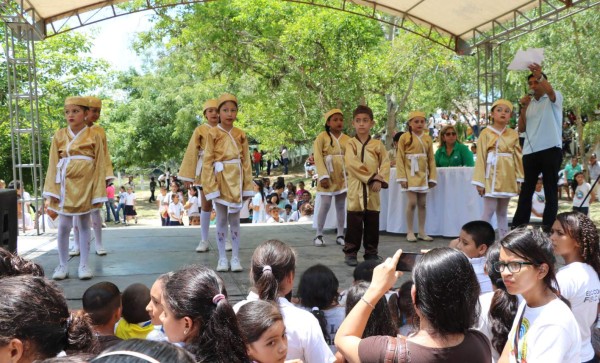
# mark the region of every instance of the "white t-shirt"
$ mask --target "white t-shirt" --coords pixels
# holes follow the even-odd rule
[[[313,221],[313,217],[311,214],[310,216],[306,215],[307,216],[301,216],[298,220],[298,222],[311,222]]]
[[[58,224],[60,217],[60,215],[59,215],[53,220],[48,214],[44,214],[44,222],[45,228],[50,229],[56,229],[58,228]]]
[[[492,291],[492,286],[491,281],[487,274],[485,273],[484,268],[487,260],[485,256],[484,257],[474,258],[469,258],[469,262],[470,262],[475,272],[481,289],[480,294],[483,294]]]
[[[190,207],[188,210],[188,216],[198,216],[200,215],[199,211],[199,207],[198,202],[199,204],[198,198],[197,196],[193,196],[189,198],[188,203],[190,203]]]
[[[562,121],[563,117],[562,112],[563,96],[559,91],[555,90],[555,102],[551,101],[548,95],[544,95],[538,100],[532,98],[526,111],[526,127],[524,144],[523,149],[523,155],[526,155],[555,147],[561,148],[562,144]]]
[[[591,342],[591,329],[597,317],[597,310],[600,299],[600,281],[596,272],[588,263],[573,262],[560,269],[556,276],[562,296],[570,302],[572,311],[577,321],[581,335],[581,361],[585,362],[591,360],[594,356],[594,351]]]
[[[576,207],[589,207],[589,203],[591,198],[591,195],[586,198],[585,203],[582,204],[583,200],[591,189],[591,185],[588,183],[584,182],[582,185],[578,185],[573,196],[573,206]]]
[[[264,201],[262,200],[262,196],[260,192],[257,192],[253,198],[252,199],[252,203],[253,207],[258,206],[259,206],[259,211],[253,210],[253,214],[252,223],[261,223],[265,222],[266,218],[265,205]]]
[[[581,343],[578,324],[572,312],[564,302],[557,298],[545,305],[537,308],[526,307],[525,300],[520,305],[507,340],[510,363],[524,362],[559,363],[581,363],[580,353]],[[519,330],[518,352],[515,353],[514,343],[516,330],[522,315],[523,315]],[[514,356],[518,353],[518,359]],[[522,313],[525,308],[525,314]]]
[[[543,188],[540,192],[534,191],[532,198],[532,209],[538,213],[539,214],[543,214],[545,207],[545,196]]]
[[[242,202],[242,207],[240,210],[240,219],[245,219],[250,217],[249,209],[249,205],[250,201],[251,200],[247,199]]]
[[[329,340],[326,339],[326,341],[333,353],[337,352],[334,342],[335,336],[341,324],[346,317],[345,310],[345,306],[337,306],[327,310],[322,310],[325,316],[327,323],[327,331],[329,335]],[[304,306],[298,306],[302,309],[312,314],[312,309]]]
[[[282,223],[284,222],[283,218],[280,218],[279,221],[277,221],[271,216],[267,219],[266,223],[273,224],[273,223],[277,224],[278,223]]]
[[[169,210],[168,208],[169,214],[169,216],[173,215],[179,219],[181,219],[183,212],[184,208],[180,201],[176,204],[173,202],[172,201],[169,205]]]
[[[293,305],[287,299],[280,297],[278,303],[286,329],[286,334],[288,341],[288,348],[286,360],[300,359],[305,363],[326,363],[335,362],[335,357],[325,341],[319,324],[316,318],[310,313]],[[233,309],[237,313],[240,307],[250,301],[255,301],[259,299],[256,293],[250,292],[246,299],[234,305]]]
[[[126,199],[125,204],[128,205],[134,205],[135,201],[135,193],[126,193]]]
[[[598,161],[596,161],[596,163],[588,166],[590,178],[590,182],[593,183],[600,175],[600,162]]]

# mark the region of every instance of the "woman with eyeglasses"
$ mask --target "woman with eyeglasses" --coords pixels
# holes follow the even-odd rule
[[[442,128],[440,134],[439,147],[435,154],[436,167],[474,167],[474,161],[473,154],[468,147],[457,140],[457,133],[455,127],[452,125],[447,125]]]
[[[566,212],[558,214],[556,220],[552,226],[550,238],[556,255],[560,255],[565,260],[565,266],[560,269],[557,274],[558,285],[562,296],[569,301],[574,315],[578,323],[581,336],[581,362],[598,363],[591,341],[591,327],[596,320],[600,291],[600,245],[598,232],[594,223],[584,214],[577,212]]]
[[[508,339],[498,363],[511,362],[580,363],[581,341],[577,322],[568,305],[561,299],[555,274],[553,250],[552,244],[542,231],[528,227],[521,227],[508,234],[501,242],[499,261],[494,264],[494,270],[501,273],[502,279],[507,290],[512,295],[521,294],[525,301],[520,304],[508,336]]]

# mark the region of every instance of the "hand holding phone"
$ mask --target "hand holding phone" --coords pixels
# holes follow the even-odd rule
[[[422,253],[406,252],[402,252],[400,258],[396,267],[396,271],[412,271],[415,265],[420,259],[422,257]]]

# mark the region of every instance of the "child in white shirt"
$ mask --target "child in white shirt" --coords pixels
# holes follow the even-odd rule
[[[172,201],[169,205],[170,226],[179,226],[183,225],[182,219],[183,215],[184,208],[182,204],[179,200],[179,195],[175,192],[172,196]]]
[[[137,213],[135,210],[135,198],[136,200],[135,194],[132,187],[130,185],[127,189],[127,193],[125,197],[125,207],[126,225],[128,225],[131,219],[135,219],[135,223],[137,224]]]
[[[187,210],[187,214],[189,218],[189,225],[191,226],[196,225],[200,225],[199,199],[198,201],[196,186],[191,186],[188,190],[189,199],[183,208]]]
[[[266,223],[283,223],[284,221],[282,217],[281,219],[279,212],[279,207],[278,209],[277,205],[272,205],[270,208],[269,213],[270,217],[267,219]]]
[[[574,176],[575,181],[577,182],[577,186],[573,195],[573,211],[577,211],[582,213],[587,216],[589,211],[589,206],[595,199],[595,194],[593,191],[589,193],[591,189],[591,185],[585,181],[584,176],[582,172],[577,172]],[[590,194],[588,197],[588,193]]]

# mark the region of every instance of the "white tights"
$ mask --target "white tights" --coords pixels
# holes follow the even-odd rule
[[[327,215],[331,206],[332,199],[335,197],[335,205],[337,221],[337,236],[344,236],[344,228],[346,213],[346,201],[347,193],[344,193],[333,196],[327,195],[320,195],[320,205],[317,218],[317,236],[322,236],[325,223]]]
[[[92,227],[95,239],[95,245],[96,251],[103,248],[102,233],[102,222],[101,209],[93,209],[90,214],[91,218],[91,227]],[[80,241],[82,238],[78,221],[78,219],[73,219],[73,225],[74,245],[76,249],[80,249]],[[91,237],[88,230],[88,244]]]
[[[58,243],[59,264],[66,266],[68,261],[69,234],[73,226],[74,222],[78,224],[79,228],[79,236],[84,243],[80,245],[80,266],[84,266],[87,265],[90,247],[90,218],[89,214],[83,214],[85,215],[75,216],[61,215],[59,219],[58,231],[58,235],[57,239]]]
[[[483,214],[481,219],[490,223],[493,216],[495,212],[498,225],[498,231],[499,239],[501,239],[509,232],[508,225],[508,220],[507,215],[508,205],[511,198],[500,198],[484,197],[484,207]]]
[[[227,235],[227,227],[229,223],[230,235],[232,243],[232,258],[238,258],[239,254],[240,239],[239,235],[240,231],[240,210],[238,209],[233,213],[234,209],[229,210],[228,207],[219,203],[215,203],[216,211],[216,222],[217,242],[220,259],[227,258],[225,247]]]

